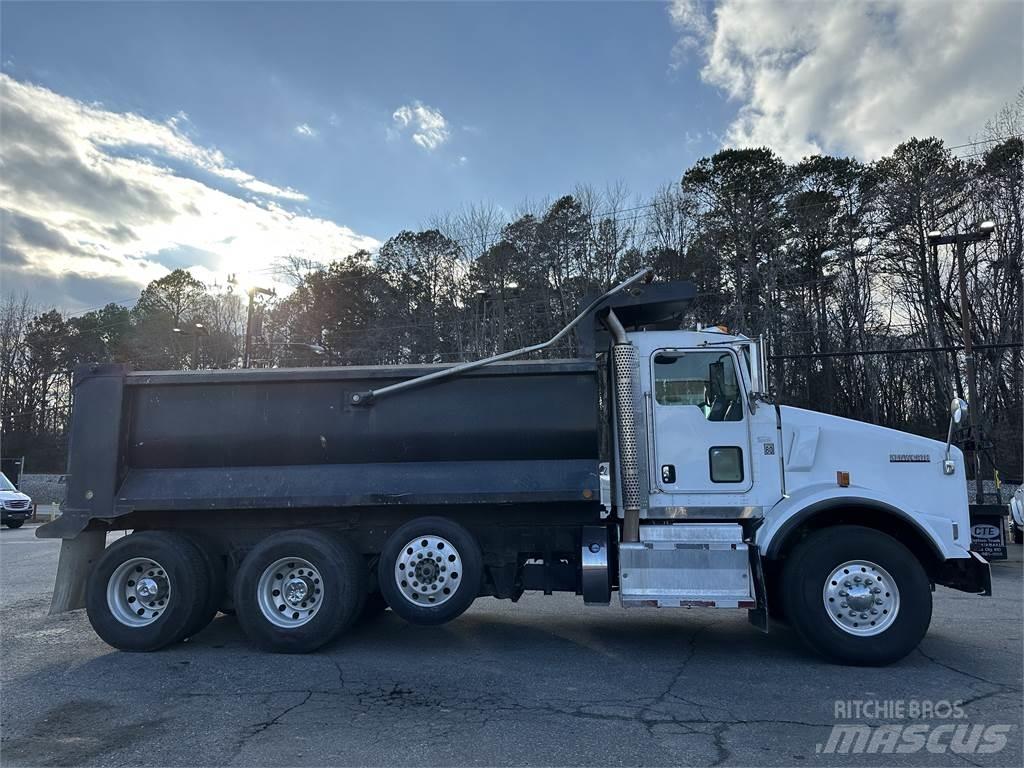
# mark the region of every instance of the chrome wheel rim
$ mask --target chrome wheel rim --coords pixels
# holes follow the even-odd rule
[[[136,557],[123,562],[113,572],[108,580],[106,596],[109,611],[120,624],[135,628],[144,627],[153,623],[169,608],[172,595],[171,580],[162,565],[150,558]]]
[[[407,601],[417,606],[426,607],[444,604],[454,596],[463,578],[461,555],[449,541],[439,536],[425,535],[411,540],[402,548],[394,566],[394,577],[399,590]]]
[[[826,581],[822,592],[825,609],[833,623],[846,633],[857,636],[875,636],[889,628],[895,620],[900,606],[900,594],[896,582],[886,570],[877,564],[866,560],[855,560],[843,563],[833,570]]]
[[[278,627],[288,629],[300,627],[311,621],[318,612],[324,598],[324,584],[318,569],[308,560],[298,557],[286,557],[274,561],[263,572],[257,584],[257,600],[260,611],[266,620]]]

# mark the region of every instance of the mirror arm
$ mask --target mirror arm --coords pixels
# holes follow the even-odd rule
[[[951,416],[949,423],[943,463],[943,472],[947,475],[952,475],[955,471],[955,464],[950,458],[950,450],[954,424],[954,420]]]

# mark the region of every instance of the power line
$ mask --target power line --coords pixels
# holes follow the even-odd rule
[[[1024,134],[1007,134],[1007,135],[968,142],[962,144],[945,147],[945,149],[952,150],[967,147],[972,147],[1004,141],[1019,138],[1024,138]]]
[[[888,355],[915,354],[929,352],[956,352],[964,350],[963,346],[948,345],[889,350],[882,349],[855,351],[847,351],[812,353],[799,353],[776,355],[769,355],[770,360],[856,357],[874,355]],[[978,344],[971,345],[973,349],[989,349],[1024,348],[1024,341],[1017,342]]]

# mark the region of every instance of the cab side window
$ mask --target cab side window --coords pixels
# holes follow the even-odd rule
[[[705,351],[688,352],[666,351],[657,353],[654,358],[654,386],[656,402],[661,405],[699,408],[706,421],[741,421],[743,417],[743,404],[733,356],[727,352]]]

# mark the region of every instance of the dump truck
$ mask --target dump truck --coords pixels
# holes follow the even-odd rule
[[[680,329],[696,290],[687,282],[653,282],[645,269],[592,301],[550,341],[455,366],[428,365],[147,372],[107,363],[77,370],[69,440],[68,491],[62,516],[37,530],[37,536],[63,539],[51,611],[84,608],[97,635],[116,649],[151,652],[198,633],[220,610],[233,611],[250,642],[270,652],[308,652],[327,644],[369,613],[389,608],[404,621],[431,626],[454,620],[482,596],[516,601],[526,592],[570,592],[596,607],[616,600],[629,609],[705,608],[746,610],[752,624],[764,632],[785,621],[814,652],[844,664],[887,664],[915,649],[930,625],[933,585],[991,595],[990,566],[969,548],[970,530],[963,454],[949,443],[781,404],[769,395],[764,342],[717,327]],[[574,333],[573,359],[523,359],[562,344]],[[956,399],[950,418],[959,423],[967,404]],[[105,546],[109,531],[131,531]]]

